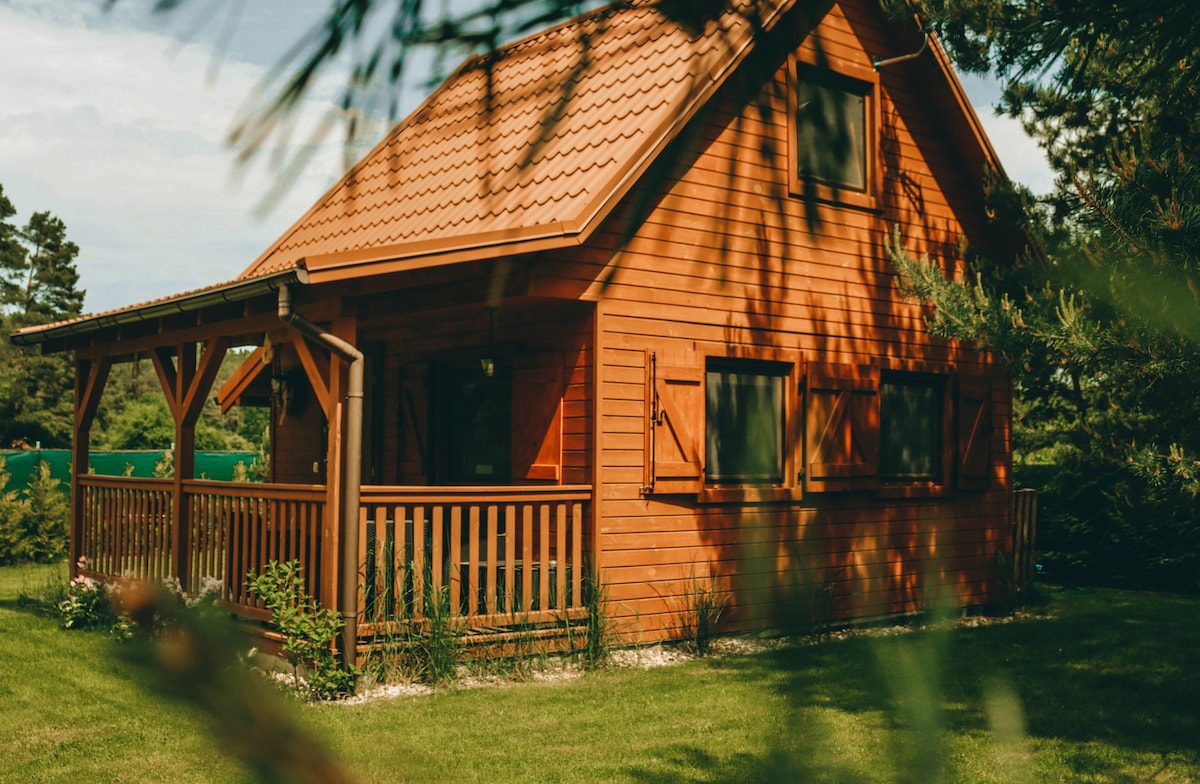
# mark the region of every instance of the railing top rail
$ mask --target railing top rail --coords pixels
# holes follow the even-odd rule
[[[361,487],[361,499],[363,503],[506,503],[563,500],[590,500],[592,493],[591,485],[536,486],[388,486],[373,485]]]
[[[192,494],[205,494],[237,497],[266,498],[281,498],[301,500],[324,500],[326,492],[325,485],[231,482],[222,481],[193,479],[183,481],[184,492]]]
[[[129,489],[169,490],[173,483],[170,479],[118,476],[91,474],[83,474],[78,477],[78,482],[82,486]]]

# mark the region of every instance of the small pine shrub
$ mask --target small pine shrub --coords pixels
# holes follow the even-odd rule
[[[156,462],[152,472],[152,477],[160,479],[169,479],[174,477],[174,452],[165,450]]]
[[[6,489],[12,476],[5,468],[5,460],[0,456],[0,564],[7,564],[19,560],[18,549],[24,535],[24,522],[29,512],[29,501],[21,497],[19,491]]]
[[[52,476],[50,462],[41,460],[25,491],[27,506],[22,539],[17,548],[17,558],[43,563],[62,560],[68,555],[70,506],[68,496],[61,480]]]

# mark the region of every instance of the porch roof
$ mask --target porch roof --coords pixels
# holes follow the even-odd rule
[[[10,340],[16,345],[31,345],[91,332],[107,327],[140,322],[185,312],[194,312],[213,305],[243,301],[278,289],[283,285],[308,282],[307,272],[301,267],[295,266],[198,289],[150,301],[142,304],[20,329],[10,335]]]

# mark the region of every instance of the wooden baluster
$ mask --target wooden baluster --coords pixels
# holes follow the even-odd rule
[[[425,582],[424,578],[425,558],[425,542],[424,529],[425,509],[422,505],[413,509],[412,531],[413,535],[412,570],[413,598],[413,618],[425,618]]]
[[[451,572],[449,593],[450,613],[452,618],[458,617],[461,613],[461,605],[463,585],[462,554],[462,527],[461,508],[457,507],[452,508],[450,528],[450,546],[449,559]],[[469,590],[474,581],[468,577],[466,588]]]
[[[486,610],[489,615],[495,615],[497,611],[496,600],[498,590],[497,579],[498,507],[494,505],[487,506],[486,525],[486,578],[485,582]]]
[[[583,606],[582,586],[583,568],[582,548],[583,534],[583,510],[584,506],[582,502],[571,502],[572,514],[571,538],[572,542],[572,556],[571,560],[572,574],[571,580],[572,584],[572,603],[575,607]]]
[[[521,607],[523,613],[527,614],[531,611],[533,595],[532,569],[533,563],[533,519],[534,509],[531,504],[525,503],[522,508],[523,515],[521,559],[522,586]]]
[[[543,612],[549,608],[550,576],[552,559],[551,554],[551,536],[550,529],[551,509],[549,504],[543,503],[539,505],[540,528],[538,545],[540,558],[539,589],[539,599],[538,606]]]
[[[408,526],[406,521],[408,513],[406,507],[397,505],[393,510],[394,544],[395,573],[397,606],[397,617],[413,617],[413,609],[410,603],[411,598],[408,593],[409,563],[409,558],[406,545]]]
[[[443,518],[444,514],[442,507],[435,508],[431,522],[430,549],[432,588],[431,586],[433,600],[439,603],[444,582],[443,572],[444,568]]]
[[[567,502],[558,502],[555,506],[557,514],[556,525],[556,545],[555,558],[556,580],[556,593],[555,600],[552,604],[554,608],[562,610],[566,607],[568,554],[567,547]]]
[[[516,562],[516,538],[517,517],[516,506],[510,504],[505,507],[505,553],[504,557],[505,569],[504,612],[511,614],[515,613],[514,597],[515,587],[514,579]]]
[[[469,563],[468,572],[469,587],[467,613],[472,618],[478,615],[479,585],[480,573],[480,524],[479,507],[472,505],[469,511],[468,546],[468,559]],[[462,508],[455,506],[456,510]]]

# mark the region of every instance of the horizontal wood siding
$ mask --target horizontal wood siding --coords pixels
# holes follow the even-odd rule
[[[882,179],[873,210],[788,196],[787,66],[782,64],[755,104],[727,93],[692,137],[667,151],[676,161],[672,173],[635,192],[586,247],[539,266],[534,275],[547,286],[601,299],[598,542],[610,609],[627,639],[647,641],[677,635],[694,586],[714,585],[730,603],[724,619],[730,628],[866,617],[932,608],[940,600],[964,606],[1000,600],[999,555],[1010,536],[1010,388],[1003,371],[987,355],[928,337],[922,307],[901,299],[883,243],[894,229],[911,252],[928,255],[947,270],[962,273],[961,239],[988,247],[976,171],[966,171],[914,70],[896,66],[881,73],[875,109],[881,124],[875,152]],[[859,364],[987,380],[990,385],[990,472],[983,490],[959,490],[952,479],[933,492],[895,491],[799,493],[799,499],[758,503],[706,502],[695,495],[646,494],[647,351],[669,357],[684,353],[754,355],[755,350],[791,351],[807,363]],[[836,67],[871,74],[870,56],[902,49],[872,14],[848,3],[836,5],[820,27],[822,46]],[[628,237],[629,220],[639,221]]]

